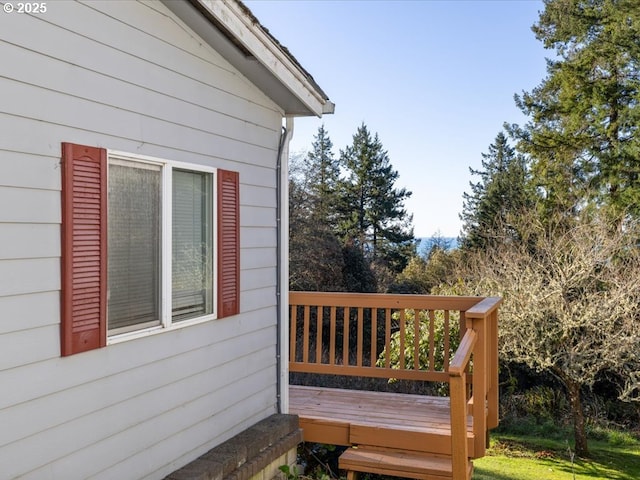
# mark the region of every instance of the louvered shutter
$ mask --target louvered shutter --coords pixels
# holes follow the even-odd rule
[[[106,345],[106,286],[107,258],[106,254],[107,238],[107,155],[105,149],[78,145],[63,142],[62,147],[62,240],[61,281],[62,296],[61,303],[61,348],[63,357],[69,355],[98,348]]]
[[[240,264],[239,225],[239,173],[223,170],[218,170],[217,174],[218,192],[218,283],[218,318],[239,314],[239,278]]]

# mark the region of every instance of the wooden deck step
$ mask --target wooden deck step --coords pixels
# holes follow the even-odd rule
[[[359,446],[347,449],[339,458],[339,468],[348,471],[348,480],[355,479],[355,472],[362,472],[426,480],[453,480],[451,457],[432,455],[420,452]],[[473,466],[469,460],[467,478],[471,478]]]

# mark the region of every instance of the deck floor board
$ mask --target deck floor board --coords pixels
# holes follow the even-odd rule
[[[330,425],[335,429],[344,429],[344,438],[350,438],[350,432],[359,429],[375,430],[383,435],[387,432],[392,435],[397,435],[403,432],[419,434],[451,436],[449,398],[395,393],[348,390],[290,385],[290,413],[297,414],[300,418],[302,428],[307,430],[305,437],[318,439],[318,434],[310,430]],[[471,418],[468,417],[467,428],[471,436]]]

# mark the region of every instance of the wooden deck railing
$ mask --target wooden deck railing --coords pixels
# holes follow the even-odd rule
[[[474,446],[474,458],[484,456],[487,432],[498,424],[498,309],[501,299],[493,297],[471,297],[308,292],[290,292],[290,372],[298,372],[428,381],[449,383],[451,416],[453,464],[462,471],[466,464],[468,453],[466,430],[468,408],[473,418]]]

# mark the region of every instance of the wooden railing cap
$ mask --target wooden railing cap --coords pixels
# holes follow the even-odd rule
[[[401,308],[432,310],[455,310],[466,311],[482,302],[484,297],[462,296],[428,295],[400,294],[361,293],[343,292],[322,292],[290,291],[289,296],[290,305],[307,305],[321,307],[339,307],[388,308]]]
[[[487,316],[497,309],[502,302],[502,297],[486,297],[476,304],[467,310],[465,314],[467,318],[482,318]]]

